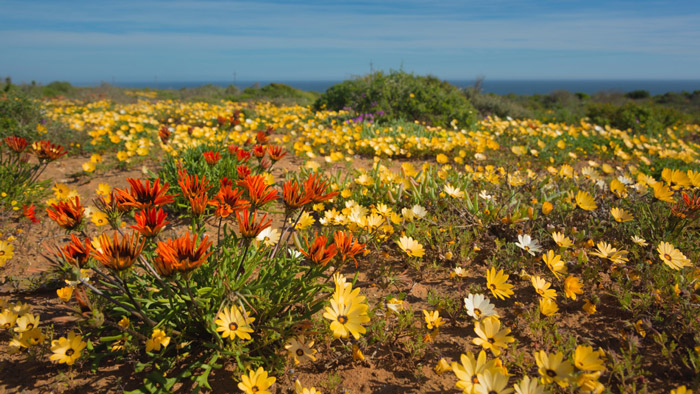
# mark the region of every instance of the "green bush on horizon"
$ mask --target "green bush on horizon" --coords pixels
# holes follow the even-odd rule
[[[586,116],[594,123],[600,125],[607,125],[624,130],[630,129],[636,132],[652,133],[661,131],[667,127],[676,125],[691,121],[689,116],[675,109],[651,103],[640,103],[628,102],[622,105],[618,105],[607,103],[592,103],[588,105]]]
[[[459,127],[469,127],[476,122],[478,113],[460,89],[433,76],[417,76],[412,73],[393,71],[386,73],[379,71],[331,86],[314,104],[314,109],[339,110],[350,107],[356,114],[372,114],[379,119],[397,119],[426,122],[433,125],[448,126],[455,118]]]

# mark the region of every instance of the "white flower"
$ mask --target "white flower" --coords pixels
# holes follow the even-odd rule
[[[646,240],[638,236],[635,235],[631,237],[631,238],[634,243],[642,247],[646,246],[648,245]]]
[[[465,306],[467,310],[468,315],[478,320],[489,316],[498,315],[493,306],[488,298],[480,294],[469,294],[468,298],[464,298]]]
[[[634,183],[630,178],[621,175],[617,177],[618,180],[625,185],[627,185],[628,186],[633,184]]]
[[[413,206],[411,210],[413,214],[417,217],[421,219],[425,217],[427,213],[426,209],[423,207],[417,204]]]
[[[479,197],[487,201],[494,201],[494,200],[493,196],[487,193],[486,190],[482,190],[479,195]]]
[[[304,255],[299,251],[294,249],[288,248],[288,252],[291,258],[296,260],[301,258]]]
[[[270,246],[274,246],[279,240],[281,235],[278,230],[271,227],[267,227],[259,233],[256,238],[258,241],[262,241],[265,245]]]
[[[542,250],[537,240],[533,239],[527,234],[523,235],[518,235],[518,242],[515,242],[517,246],[534,256]]]
[[[446,184],[444,187],[444,191],[450,196],[454,198],[461,198],[464,196],[464,192],[463,192],[458,188],[456,188],[450,185],[451,184]]]

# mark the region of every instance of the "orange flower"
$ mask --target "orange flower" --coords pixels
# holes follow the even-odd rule
[[[21,153],[25,150],[29,143],[24,138],[15,136],[9,136],[5,137],[4,141],[7,146],[16,153]]]
[[[277,146],[279,145],[271,146],[268,146],[267,150],[270,158],[274,162],[278,161],[284,157],[287,153],[282,146]]]
[[[251,151],[254,156],[259,159],[260,159],[264,156],[266,151],[264,146],[262,145],[255,145]]]
[[[185,197],[192,198],[198,197],[207,193],[205,192],[211,188],[208,181],[203,175],[200,181],[198,174],[193,176],[188,174],[186,170],[178,170],[179,178],[178,183]]]
[[[312,201],[311,196],[307,194],[301,194],[299,184],[295,181],[289,180],[284,183],[283,188],[283,201],[288,211],[288,213],[297,209],[303,206]]]
[[[31,149],[40,161],[52,161],[57,159],[67,154],[63,146],[51,144],[49,141],[44,140],[32,143]]]
[[[267,131],[258,131],[256,135],[256,141],[260,144],[265,144],[268,140],[268,136],[266,132]]]
[[[200,267],[213,252],[206,253],[212,243],[206,235],[197,246],[197,235],[193,233],[191,239],[189,231],[183,236],[174,240],[170,239],[165,242],[158,242],[156,250],[158,257],[155,259],[157,268],[160,274],[167,276],[176,271],[186,273]]]
[[[304,184],[304,189],[306,194],[314,203],[318,203],[326,201],[336,196],[339,192],[333,192],[324,194],[326,190],[327,186],[325,182],[321,180],[320,174],[312,173],[309,177]]]
[[[247,190],[250,203],[253,208],[259,208],[265,204],[277,198],[278,196],[277,190],[269,186],[265,182],[265,175],[249,175],[242,180],[238,180],[237,184]]]
[[[119,239],[117,230],[115,231],[111,240],[107,234],[103,234],[98,238],[99,248],[93,248],[93,256],[104,265],[109,268],[118,271],[122,271],[131,267],[142,251],[145,243],[135,231],[128,235],[124,235]]]
[[[251,174],[251,170],[250,169],[247,165],[243,164],[237,166],[237,174],[239,179],[244,179]]]
[[[242,237],[247,238],[255,238],[263,230],[271,225],[272,221],[270,218],[266,221],[267,215],[266,213],[256,224],[257,214],[257,209],[251,214],[246,211],[237,211],[237,218],[239,227],[239,231]]]
[[[327,240],[326,236],[322,235],[319,236],[314,232],[314,241],[310,246],[306,237],[303,238],[306,244],[306,250],[299,251],[310,260],[315,263],[325,267],[338,252],[336,244],[332,243],[326,246]]]
[[[23,216],[32,221],[32,223],[36,223],[34,224],[41,222],[36,218],[35,213],[36,207],[33,203],[28,206],[25,204],[23,204]]]
[[[350,258],[354,261],[357,269],[358,263],[354,256],[361,253],[365,252],[365,244],[360,243],[352,239],[352,233],[348,232],[336,231],[334,234],[334,243],[341,255],[343,264],[345,262],[346,258]]]
[[[84,208],[80,202],[80,198],[77,196],[67,201],[61,201],[55,204],[51,204],[51,207],[47,208],[47,215],[60,226],[69,231],[76,229],[81,225],[83,220]]]
[[[247,200],[240,198],[244,192],[237,188],[232,190],[231,185],[227,184],[221,187],[219,191],[215,196],[213,200],[209,202],[210,205],[214,205],[216,208],[215,215],[221,218],[225,218],[235,211],[244,210],[249,207],[249,203]]]
[[[60,249],[58,254],[62,256],[68,262],[82,269],[87,263],[92,250],[90,238],[85,239],[84,243],[75,235],[71,234],[71,242]]]
[[[207,152],[203,152],[203,156],[204,156],[206,162],[210,165],[215,165],[221,158],[221,156],[219,152],[209,151]]]
[[[159,207],[156,211],[156,207],[150,207],[136,213],[134,217],[138,225],[132,225],[131,228],[136,230],[144,236],[148,238],[154,237],[170,222],[165,220],[167,214]]]
[[[167,144],[171,136],[171,132],[168,126],[166,125],[162,125],[159,130],[158,135],[163,144]]]
[[[151,186],[150,181],[146,180],[144,185],[141,179],[126,178],[131,186],[130,190],[121,189],[115,188],[114,191],[120,201],[120,205],[124,207],[133,207],[137,209],[145,209],[154,206],[162,206],[174,201],[174,196],[165,194],[169,188],[169,184],[166,182],[161,186],[157,178]]]

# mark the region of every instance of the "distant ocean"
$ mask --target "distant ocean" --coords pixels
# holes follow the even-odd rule
[[[647,90],[653,95],[676,92],[700,90],[700,80],[491,80],[485,79],[482,84],[482,91],[503,95],[511,93],[519,95],[547,94],[557,90],[566,90],[574,93],[579,92],[590,94],[599,92],[612,91],[627,92],[635,90]],[[126,88],[137,88],[178,89],[195,87],[210,84],[223,87],[233,84],[242,89],[255,85],[264,86],[272,82],[276,82],[286,84],[295,88],[307,91],[324,92],[331,86],[342,81],[333,80],[315,81],[284,81],[261,80],[257,81],[201,81],[175,82],[160,81],[142,82],[115,82],[114,85]],[[458,87],[462,88],[474,85],[475,80],[450,80],[449,82]]]

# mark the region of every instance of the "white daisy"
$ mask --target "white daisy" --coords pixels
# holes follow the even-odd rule
[[[417,217],[422,219],[423,218],[426,216],[427,212],[425,208],[417,204],[413,206],[411,210],[413,214]]]
[[[523,235],[518,235],[518,242],[515,242],[517,246],[534,256],[542,250],[537,240],[531,238],[527,233]]]
[[[279,240],[281,235],[279,231],[271,227],[267,227],[259,233],[256,239],[263,242],[267,246],[274,246]]]
[[[494,305],[490,303],[490,300],[486,297],[480,294],[470,294],[464,300],[468,315],[478,320],[480,320],[485,317],[497,315]]]

